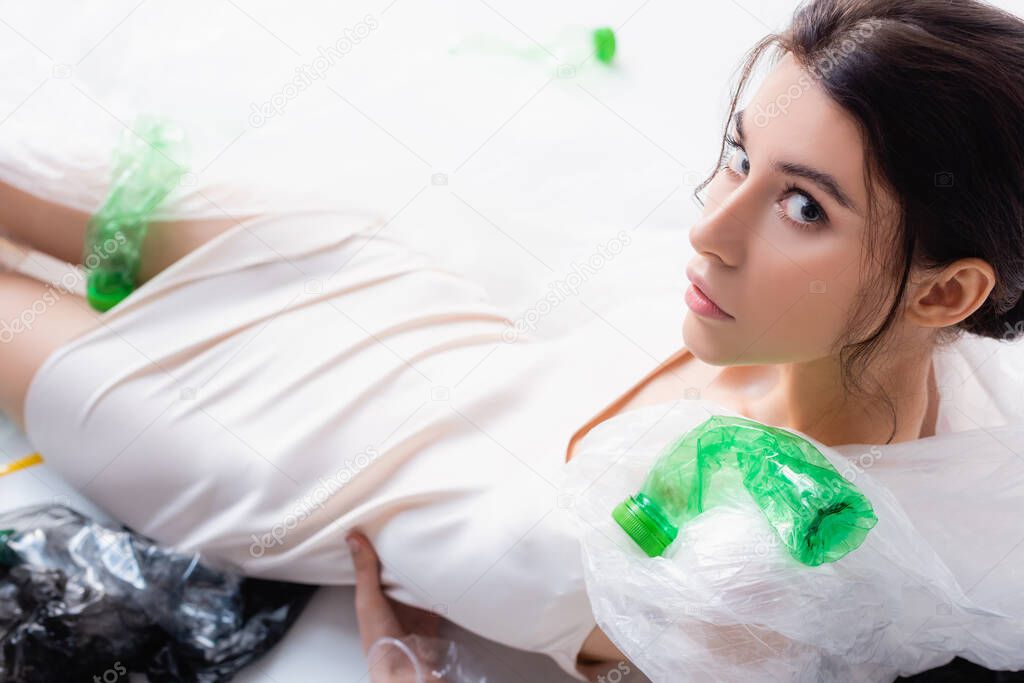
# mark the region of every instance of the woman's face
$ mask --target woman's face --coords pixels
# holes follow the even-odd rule
[[[703,213],[689,234],[695,253],[686,270],[707,282],[707,295],[732,318],[722,320],[704,317],[688,309],[683,328],[685,344],[702,361],[716,365],[774,364],[813,360],[829,354],[854,310],[859,291],[877,276],[878,266],[872,259],[869,272],[862,272],[868,194],[863,176],[864,160],[861,138],[852,117],[834,103],[789,53],[781,59],[742,112],[740,131],[733,120],[729,131],[739,146],[727,145],[725,162],[707,187]]]

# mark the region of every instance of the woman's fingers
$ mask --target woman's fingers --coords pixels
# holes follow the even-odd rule
[[[380,565],[378,556],[367,538],[359,532],[353,532],[346,538],[352,553],[355,568],[356,580],[355,606],[364,652],[368,653],[371,645],[380,638],[387,637],[401,638],[405,635],[402,627],[380,585]]]
[[[370,683],[420,683],[424,656],[428,662],[440,654],[419,647],[411,646],[406,635],[407,630],[421,635],[436,634],[440,617],[432,613],[394,603],[384,595],[380,582],[380,562],[375,550],[364,534],[353,532],[346,538],[353,556],[356,578],[356,590],[355,605],[364,651],[370,659]],[[442,679],[430,678],[442,683]]]

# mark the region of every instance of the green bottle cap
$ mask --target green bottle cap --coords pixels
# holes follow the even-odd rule
[[[609,27],[601,27],[593,31],[593,39],[595,55],[600,62],[607,64],[611,64],[616,51],[616,39],[613,30]]]
[[[101,312],[106,312],[125,299],[134,289],[134,284],[119,274],[101,271],[92,271],[89,276],[87,284],[87,300],[94,309]]]
[[[0,565],[7,566],[13,566],[18,563],[18,557],[7,545],[9,539],[15,534],[15,530],[0,530]]]
[[[644,551],[649,557],[660,556],[677,537],[678,527],[672,524],[660,506],[643,493],[638,493],[621,502],[612,512],[612,516],[620,526]]]

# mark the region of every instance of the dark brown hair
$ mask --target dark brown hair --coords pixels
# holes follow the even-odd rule
[[[977,0],[812,0],[799,5],[787,30],[766,36],[748,52],[732,95],[726,132],[746,83],[763,54],[773,45],[772,64],[789,52],[821,88],[857,122],[865,149],[865,182],[897,199],[894,229],[881,230],[879,197],[872,194],[865,238],[867,259],[874,260],[889,277],[878,287],[869,287],[843,335],[840,349],[844,387],[852,390],[898,318],[912,266],[938,269],[960,258],[979,257],[993,266],[997,282],[984,304],[964,320],[939,332],[936,343],[951,343],[965,332],[1010,341],[1024,336],[1024,38],[1024,21],[1012,14]],[[893,303],[879,328],[868,335],[858,334],[889,299]],[[696,188],[695,196],[712,180],[717,169]],[[724,136],[718,166],[722,166],[725,150]]]

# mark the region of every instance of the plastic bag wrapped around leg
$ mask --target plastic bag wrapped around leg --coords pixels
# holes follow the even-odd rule
[[[203,683],[228,680],[276,643],[296,619],[316,587],[247,579],[204,566],[197,555],[176,553],[154,545],[128,531],[106,528],[63,506],[37,506],[0,516],[0,682],[39,683],[61,680],[90,680],[112,669],[120,675],[143,671],[153,683],[166,681]]]
[[[185,153],[184,132],[172,123],[149,117],[139,117],[134,130],[124,129],[121,142],[115,150],[111,185],[104,203],[89,221],[84,245],[83,262],[89,271],[88,300],[96,310],[107,311],[134,291],[141,262],[141,250],[150,217],[155,209],[178,184],[187,169],[180,162]]]
[[[698,462],[682,458],[686,494],[674,501],[686,521],[664,555],[650,557],[613,518],[613,509],[648,484],[651,495],[668,481],[653,471],[660,455],[670,456],[681,437],[693,431],[712,417],[744,418],[716,404],[700,400],[655,405],[625,412],[595,426],[578,444],[575,456],[567,465],[563,491],[579,526],[587,589],[599,627],[653,681],[886,681],[939,666],[958,654],[995,670],[1024,667],[1024,619],[975,601],[915,525],[892,492],[865,471],[856,473],[856,485],[878,522],[838,559],[817,564],[801,562],[786,544],[787,530],[801,527],[759,498],[744,479],[744,466],[722,467],[714,472],[714,486],[701,486]],[[849,479],[849,467],[842,452],[807,439],[829,464]],[[893,444],[894,458],[911,444]],[[693,502],[693,490],[704,496],[699,506]],[[747,467],[748,476],[762,468]],[[936,441],[918,447],[935,448]]]

